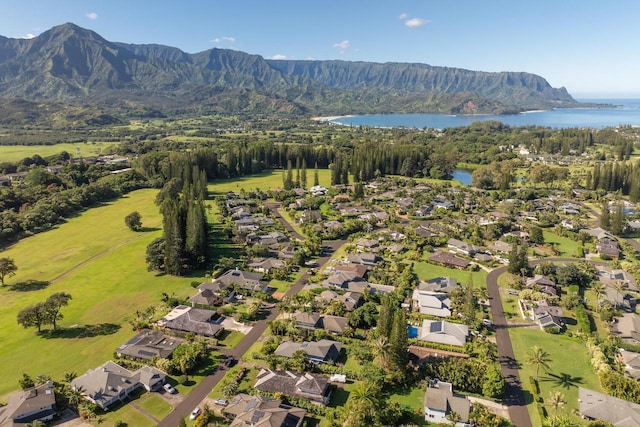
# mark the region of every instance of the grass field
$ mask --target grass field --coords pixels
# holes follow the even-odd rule
[[[156,418],[161,420],[169,414],[173,409],[173,407],[157,394],[149,394],[140,399],[138,405],[144,410],[152,415]]]
[[[246,191],[259,189],[265,191],[271,189],[283,187],[282,174],[283,170],[270,170],[257,174],[243,177],[217,181],[208,186],[209,191],[215,194],[223,194],[229,191],[239,192],[244,189]],[[320,186],[330,186],[331,180],[331,171],[327,169],[319,169],[318,172]],[[308,187],[312,187],[314,180],[314,169],[310,168],[307,172],[307,177]]]
[[[541,392],[540,396],[547,402],[551,391],[559,391],[564,394],[567,404],[557,413],[569,415],[576,421],[580,419],[572,415],[572,411],[578,407],[578,387],[583,387],[594,390],[600,391],[598,380],[590,364],[590,358],[585,345],[576,339],[561,335],[554,335],[546,333],[538,329],[512,328],[509,331],[516,358],[520,365],[520,378],[524,389],[531,421],[534,426],[542,425],[537,412],[535,405],[531,403],[532,397],[529,377],[536,377],[535,367],[526,365],[527,353],[531,347],[536,345],[548,353],[551,359],[550,370],[547,374],[540,369],[539,383]],[[553,409],[547,405],[548,413],[553,414]]]
[[[451,277],[456,279],[459,283],[466,284],[469,279],[469,275],[472,275],[474,287],[486,287],[486,281],[487,275],[486,271],[482,270],[474,272],[449,268],[425,262],[414,262],[414,271],[420,280],[424,280],[425,281],[437,277]]]
[[[112,142],[96,142],[94,143],[67,143],[51,145],[41,145],[27,146],[23,145],[11,146],[0,146],[0,159],[4,162],[17,162],[27,157],[31,157],[37,154],[43,158],[57,154],[65,151],[71,155],[71,157],[76,157],[77,149],[79,146],[82,157],[88,157],[108,153],[110,148],[118,145],[118,143]]]
[[[87,211],[52,230],[25,239],[0,254],[14,259],[19,269],[16,276],[7,280],[8,286],[0,289],[0,340],[3,350],[0,354],[0,399],[4,400],[6,393],[19,389],[17,381],[23,371],[35,376],[42,374],[51,375],[54,380],[60,380],[65,372],[73,371],[80,374],[112,358],[114,350],[133,335],[130,325],[123,320],[139,309],[143,309],[150,305],[161,307],[160,297],[163,292],[187,297],[193,293],[190,283],[193,278],[185,277],[159,276],[147,270],[144,260],[147,243],[160,235],[161,216],[153,202],[156,190],[139,190],[111,203]],[[26,306],[45,299],[50,295],[59,291],[69,292],[73,297],[68,307],[63,308],[64,319],[59,324],[62,329],[60,337],[50,339],[37,335],[34,329],[24,329],[15,322],[18,311]],[[29,279],[53,281],[47,288],[25,292],[11,290],[10,284]],[[144,227],[155,231],[136,233],[126,228],[123,217],[134,210],[141,212]],[[47,355],[64,355],[64,357],[47,357]]]
[[[564,237],[562,237],[548,231],[544,230],[543,233],[546,245],[552,244],[559,251],[558,256],[567,257],[576,257],[578,249],[581,245],[580,243]]]

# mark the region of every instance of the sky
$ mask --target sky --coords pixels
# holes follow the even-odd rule
[[[637,19],[640,14],[640,0],[542,0],[532,1],[510,0],[325,0],[321,2],[308,0],[0,0],[0,35],[13,38],[34,37],[54,26],[69,22],[97,32],[107,40],[137,44],[154,43],[177,47],[186,52],[195,53],[216,47],[238,50],[275,59],[334,59],[356,61],[421,63],[483,71],[525,71],[543,76],[553,87],[564,87],[576,98],[640,98],[640,30]]]

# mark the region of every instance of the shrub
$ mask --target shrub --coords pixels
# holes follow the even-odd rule
[[[177,378],[177,382],[182,385],[185,385],[188,381],[188,377],[185,375],[181,375]]]

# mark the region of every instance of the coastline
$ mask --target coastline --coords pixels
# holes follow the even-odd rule
[[[354,115],[344,115],[340,116],[334,116],[314,117],[310,118],[315,121],[322,122],[331,122],[337,119],[343,118],[354,117]]]

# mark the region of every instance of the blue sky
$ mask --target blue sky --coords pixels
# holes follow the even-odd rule
[[[640,0],[603,1],[599,0],[541,0],[537,1],[469,0],[326,0],[322,2],[302,0],[153,0],[2,0],[0,10],[0,34],[7,37],[26,37],[37,35],[55,25],[70,22],[97,32],[108,40],[132,43],[156,43],[174,46],[191,53],[217,47],[239,50],[272,58],[303,59],[333,59],[382,62],[415,62],[485,71],[525,71],[541,75],[554,87],[564,87],[577,98],[598,97],[640,97],[640,28],[636,22],[640,12]]]

